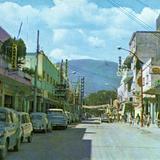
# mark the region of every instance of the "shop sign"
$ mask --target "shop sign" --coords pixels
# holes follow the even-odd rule
[[[150,70],[150,73],[153,74],[160,74],[160,66],[152,66]]]

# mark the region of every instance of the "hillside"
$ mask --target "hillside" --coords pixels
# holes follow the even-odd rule
[[[87,94],[95,92],[99,90],[112,89],[114,89],[119,85],[120,81],[120,77],[117,77],[116,73],[117,71],[117,63],[108,61],[92,60],[88,59],[85,59],[81,60],[73,60],[69,61],[69,75],[70,79],[73,83],[76,82],[78,76],[84,76],[85,78],[85,94]],[[77,74],[73,74],[73,71],[77,72],[75,73]],[[107,84],[109,85],[106,85]]]

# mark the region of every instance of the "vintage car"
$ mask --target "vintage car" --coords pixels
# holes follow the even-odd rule
[[[31,119],[33,127],[33,131],[35,132],[38,131],[42,131],[46,133],[47,131],[50,127],[49,128],[50,124],[49,126],[50,122],[49,124],[47,117],[47,114],[42,112],[34,112],[30,114]]]
[[[68,124],[67,123],[67,117],[65,115],[64,111],[61,109],[48,109],[48,119],[52,126],[52,128],[59,127],[64,127],[62,128],[66,129]]]
[[[18,115],[22,131],[21,140],[22,143],[26,138],[29,143],[31,143],[32,139],[32,135],[33,129],[29,114],[25,112],[18,112]]]
[[[18,151],[20,146],[20,141],[22,132],[21,129],[19,121],[17,112],[11,109],[3,107],[0,107],[0,160],[4,160],[7,154],[7,151],[13,149],[16,151]]]

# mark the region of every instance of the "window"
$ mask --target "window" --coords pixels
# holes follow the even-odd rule
[[[21,120],[21,122],[22,124],[26,122],[25,115],[22,115]]]
[[[43,71],[43,80],[47,79],[46,78],[45,71]]]
[[[147,75],[146,78],[146,86],[149,82],[149,75]]]
[[[52,85],[52,77],[50,77],[50,82]]]
[[[47,82],[49,82],[49,75],[47,73]]]

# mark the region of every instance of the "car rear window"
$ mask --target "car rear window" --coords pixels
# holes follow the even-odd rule
[[[42,119],[42,115],[31,115],[31,117],[33,120],[38,119],[36,120],[41,120]]]
[[[0,121],[5,122],[6,122],[6,113],[4,112],[0,112]]]
[[[63,114],[63,112],[61,111],[48,111],[48,115],[58,116],[62,116]]]

